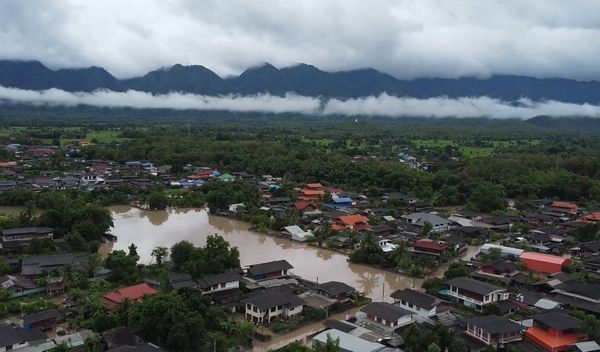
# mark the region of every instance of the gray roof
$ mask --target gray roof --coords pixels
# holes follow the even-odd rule
[[[556,288],[565,292],[587,297],[591,298],[595,300],[600,300],[600,284],[590,284],[571,281],[565,283],[559,284]]]
[[[406,288],[407,289],[399,290],[391,294],[391,297],[398,300],[403,300],[416,306],[425,309],[430,310],[434,308],[436,303],[440,301],[436,298],[427,294],[414,290]]]
[[[432,224],[441,223],[447,224],[451,222],[450,221],[435,214],[424,212],[417,212],[419,213],[414,213],[402,216],[403,218],[411,220],[414,224],[423,225],[426,221]]]
[[[200,286],[202,288],[207,288],[216,285],[224,283],[240,281],[241,277],[238,272],[234,271],[228,271],[223,273],[205,276],[196,280],[196,281]]]
[[[471,318],[466,320],[466,324],[474,325],[491,334],[513,332],[522,330],[522,326],[506,318],[498,316],[493,315],[484,316]]]
[[[328,328],[338,330],[347,333],[357,328],[357,327],[344,321],[330,319],[325,321],[323,325]]]
[[[317,288],[323,291],[330,295],[335,296],[337,296],[341,294],[347,294],[355,291],[356,290],[352,287],[344,283],[335,281],[331,281],[320,284]]]
[[[56,309],[48,309],[50,310],[46,310],[28,315],[27,315],[23,317],[23,323],[26,324],[30,324],[45,321],[51,319],[57,319],[61,317],[61,316],[60,312]]]
[[[5,235],[9,235],[34,234],[48,234],[53,232],[54,230],[52,228],[46,227],[24,227],[22,228],[14,228],[6,229],[2,230],[2,234]]]
[[[14,344],[37,340],[42,340],[47,338],[47,336],[41,332],[26,332],[23,328],[19,327],[14,327],[10,325],[0,325],[0,347],[12,346]]]
[[[458,277],[450,280],[448,282],[449,285],[461,289],[482,295],[486,295],[491,293],[495,291],[504,290],[506,289],[470,278],[464,277]]]
[[[27,257],[22,260],[22,264],[21,275],[37,275],[41,274],[43,270],[47,268],[52,269],[58,267],[69,265],[78,265],[79,263],[76,258],[69,254],[62,254],[58,255],[51,255],[39,256]]]
[[[565,313],[559,312],[550,312],[546,313],[535,315],[531,317],[534,321],[536,321],[551,328],[558,330],[563,330],[574,329],[578,328],[582,325],[582,321]]]
[[[382,318],[389,322],[396,321],[401,318],[407,315],[412,315],[413,313],[407,310],[401,308],[392,304],[384,302],[374,302],[362,308],[361,311],[367,314]]]
[[[249,303],[257,307],[262,310],[266,310],[281,305],[288,307],[295,307],[306,304],[304,300],[295,295],[290,291],[283,288],[275,288],[262,291],[256,291],[248,293],[242,301],[244,303]]]
[[[270,262],[251,265],[248,269],[248,272],[252,275],[263,275],[269,273],[286,270],[292,269],[294,267],[285,260],[274,261]]]

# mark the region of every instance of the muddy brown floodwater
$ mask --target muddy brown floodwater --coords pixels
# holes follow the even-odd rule
[[[151,251],[157,246],[170,247],[179,241],[186,240],[198,246],[205,244],[208,235],[218,234],[222,236],[233,246],[239,247],[241,266],[275,260],[285,259],[294,266],[293,273],[309,280],[321,282],[334,280],[346,283],[376,301],[390,301],[389,295],[396,290],[408,287],[420,287],[423,280],[407,277],[391,271],[387,271],[363,265],[349,263],[345,255],[332,251],[313,247],[286,239],[269,236],[249,229],[249,224],[233,219],[211,215],[204,209],[171,209],[163,211],[147,211],[127,206],[113,206],[109,208],[113,217],[114,227],[111,232],[118,237],[116,241],[103,244],[98,252],[105,256],[114,250],[127,250],[131,243],[135,244],[142,263],[152,263]],[[272,339],[265,343],[256,342],[253,350],[257,352],[267,351],[284,346],[293,340],[305,340],[306,336],[324,329],[321,321],[282,335],[274,335]],[[22,209],[18,207],[0,207],[0,214],[18,215]],[[336,314],[332,318],[343,319],[355,313],[357,308],[347,312]],[[469,258],[477,252],[478,248],[470,246],[462,258]],[[441,276],[445,270],[446,266],[436,271],[432,276]]]

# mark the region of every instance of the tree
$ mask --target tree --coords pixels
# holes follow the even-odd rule
[[[28,254],[38,254],[36,255],[45,254],[50,254],[56,252],[56,247],[54,243],[53,239],[48,238],[38,239],[40,238],[35,238],[30,241],[28,246],[24,251]]]
[[[488,182],[484,182],[475,186],[473,192],[469,198],[469,204],[473,209],[484,212],[491,212],[495,210],[504,209],[506,205],[504,199],[502,189],[497,185]]]
[[[428,237],[433,228],[433,226],[430,222],[426,221],[425,221],[421,230],[421,235],[425,237]]]
[[[126,283],[126,284],[135,282],[139,280],[139,274],[137,266],[138,256],[128,256],[123,250],[117,250],[110,253],[106,260],[106,267],[112,271],[111,276],[111,280],[117,282]]]
[[[132,242],[128,248],[128,251],[129,249],[128,255],[132,257],[134,256],[138,256],[137,250],[137,246],[133,243]]]
[[[167,257],[169,252],[168,248],[164,247],[157,247],[152,250],[151,255],[155,258],[156,262],[159,267],[163,265],[163,260]]]
[[[175,270],[179,271],[183,269],[184,265],[191,259],[192,252],[194,251],[194,245],[187,241],[180,241],[172,246],[170,252],[170,257],[173,264]]]
[[[470,276],[470,271],[466,266],[466,265],[460,262],[450,263],[448,270],[444,273],[444,278],[447,280],[458,277],[466,277]]]
[[[168,199],[166,195],[162,192],[154,192],[149,196],[148,201],[148,205],[151,210],[165,210],[168,204]]]
[[[427,348],[427,352],[442,352],[440,348],[437,344],[433,343],[431,343]]]
[[[442,289],[443,289],[445,284],[443,279],[435,277],[433,277],[425,280],[422,285],[422,288],[426,290],[427,293],[434,294],[438,292]]]
[[[93,253],[88,256],[87,265],[86,263],[87,276],[90,277],[94,277],[98,269],[102,268],[102,260],[99,254],[97,253]]]

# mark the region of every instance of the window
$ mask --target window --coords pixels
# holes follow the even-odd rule
[[[225,288],[226,284],[225,283],[221,283],[220,286],[221,288]]]

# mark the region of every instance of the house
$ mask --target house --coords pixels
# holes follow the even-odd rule
[[[394,250],[399,247],[394,243],[393,243],[391,239],[384,238],[380,238],[377,242],[380,248],[381,248],[384,253],[386,253],[390,252]]]
[[[70,334],[61,336],[56,336],[53,341],[58,345],[64,345],[76,351],[79,350],[75,347],[83,346],[85,345],[85,341],[96,334],[90,330],[83,330],[81,331]]]
[[[235,271],[228,271],[223,273],[204,276],[196,280],[197,283],[201,289],[203,294],[211,294],[217,292],[235,289],[239,289],[239,284],[241,277],[239,273]]]
[[[570,259],[552,255],[540,253],[530,252],[524,252],[520,257],[520,259],[525,265],[528,270],[544,273],[552,274],[553,273],[561,272],[564,266],[571,263]]]
[[[21,268],[21,275],[26,276],[35,276],[40,275],[44,272],[49,272],[54,270],[58,270],[68,265],[75,266],[79,266],[80,264],[78,259],[69,254],[60,254],[56,255],[32,256],[23,258]]]
[[[28,347],[32,343],[39,341],[40,342],[47,341],[47,335],[38,330],[28,331],[22,328],[11,325],[4,325],[0,325],[0,351],[8,351]]]
[[[384,302],[374,302],[360,309],[360,311],[366,314],[366,319],[372,321],[385,325],[391,328],[396,328],[410,324],[412,321],[412,312],[401,308],[392,304]]]
[[[533,325],[527,330],[526,335],[530,340],[547,351],[553,352],[556,351],[567,351],[571,345],[579,341],[585,336],[577,330],[582,326],[582,321],[565,313],[559,312],[549,312],[532,316],[533,321]]]
[[[228,209],[230,212],[237,213],[245,209],[246,209],[246,205],[243,203],[234,203],[236,204],[232,204],[228,205]]]
[[[502,258],[510,259],[515,260],[519,258],[525,251],[517,248],[497,245],[491,244],[486,243],[480,247],[480,252],[484,254],[488,254],[493,251],[498,251]]]
[[[304,300],[293,294],[290,290],[283,288],[273,288],[264,290],[256,291],[251,292],[244,297],[241,302],[245,305],[245,315],[246,319],[256,324],[270,324],[271,320],[277,317],[281,317],[285,320],[293,317],[301,313],[305,304]]]
[[[227,173],[225,173],[217,177],[218,180],[224,182],[231,182],[235,181],[235,176],[232,175]]]
[[[79,183],[83,187],[91,185],[98,185],[103,184],[105,183],[105,179],[97,175],[93,174],[87,174],[82,176]]]
[[[503,344],[521,340],[521,331],[523,328],[521,325],[503,317],[492,315],[484,316],[471,318],[466,320],[466,335],[471,337],[487,345],[494,347],[499,344]]]
[[[366,216],[358,214],[353,215],[348,215],[340,216],[337,218],[332,226],[332,230],[339,231],[345,230],[358,231],[369,230],[370,228],[368,223],[369,219]]]
[[[57,321],[62,317],[61,313],[56,309],[50,309],[24,316],[23,319],[23,328],[27,331],[31,331],[34,329],[39,329],[43,330],[47,329],[51,329],[55,326]]]
[[[441,301],[435,297],[429,295],[412,289],[406,288],[407,289],[398,290],[391,294],[391,296],[394,300],[394,304],[406,310],[413,312],[422,317],[434,317],[437,313],[437,307]]]
[[[11,292],[12,294],[34,289],[38,286],[29,278],[21,276],[15,275],[5,275],[0,278],[0,287],[5,290]]]
[[[356,291],[354,288],[344,283],[336,281],[330,281],[319,284],[315,289],[318,293],[325,296],[339,301],[343,301],[347,300],[350,295]]]
[[[517,273],[517,265],[514,263],[506,261],[502,259],[497,259],[485,264],[481,268],[481,272],[488,274],[500,276],[511,276]]]
[[[593,212],[583,217],[582,220],[584,222],[600,222],[600,212]]]
[[[431,255],[436,256],[440,256],[446,253],[449,247],[447,243],[426,238],[425,238],[414,241],[412,244],[412,252],[414,253]]]
[[[107,330],[102,333],[102,338],[106,346],[109,350],[121,346],[132,346],[140,344],[144,341],[136,335],[132,334],[128,327],[122,326]]]
[[[432,226],[432,231],[437,232],[441,232],[449,230],[451,222],[433,213],[421,212],[401,216],[405,222],[418,226],[422,228],[426,223],[430,223]]]
[[[309,189],[312,190],[322,190],[325,188],[319,183],[309,183],[305,186]]]
[[[395,230],[394,228],[386,224],[379,224],[372,227],[371,230],[376,236],[388,236],[392,234]]]
[[[560,212],[565,213],[572,215],[574,215],[578,214],[580,210],[578,206],[575,204],[567,202],[561,201],[556,201],[552,202],[551,207],[552,211]]]
[[[17,249],[21,249],[29,245],[30,242],[34,239],[53,239],[53,229],[48,227],[25,227],[23,228],[11,228],[2,230],[1,244],[3,250]]]
[[[570,351],[577,352],[599,352],[600,350],[600,345],[595,341],[581,341],[583,342],[578,342],[572,345]]]
[[[168,276],[169,283],[174,290],[176,290],[186,288],[196,288],[196,284],[193,280],[190,274],[184,273],[180,274],[172,274]]]
[[[312,339],[311,346],[314,347],[328,342],[328,338],[339,341],[339,347],[341,352],[371,352],[386,351],[385,346],[379,343],[366,340],[343,331],[335,329],[329,329],[315,335]]]
[[[301,190],[300,191],[300,195],[303,200],[308,201],[316,201],[322,198],[325,194],[325,192],[321,190],[303,189]]]
[[[257,281],[264,280],[286,277],[291,273],[288,271],[294,267],[285,260],[279,260],[270,262],[250,265],[246,271],[246,276]]]
[[[311,202],[301,201],[299,201],[294,203],[294,208],[300,211],[304,214],[316,214],[321,213],[319,212],[317,203]]]
[[[347,197],[332,197],[332,200],[330,204],[328,204],[329,207],[338,208],[348,208],[352,206],[354,204],[352,199]]]
[[[131,286],[119,289],[115,291],[105,294],[102,299],[102,303],[109,309],[113,309],[118,306],[126,300],[135,301],[141,301],[145,295],[153,295],[158,293],[158,291],[151,287],[146,283],[142,283],[140,284]]]
[[[567,296],[574,299],[586,301],[591,303],[600,304],[600,284],[595,284],[583,283],[575,281],[567,281],[569,282],[564,282],[557,285],[552,292],[558,294],[557,299],[560,300],[561,296]]]
[[[506,289],[470,278],[464,277],[457,277],[448,281],[449,289],[446,293],[447,295],[455,298],[460,303],[462,303],[466,306],[482,311],[484,306],[508,299],[508,294]]]
[[[291,225],[293,226],[288,226],[283,228],[282,233],[283,234],[293,240],[303,242],[310,238],[311,237],[313,237],[313,233],[309,231],[304,231],[303,229],[296,225]]]

